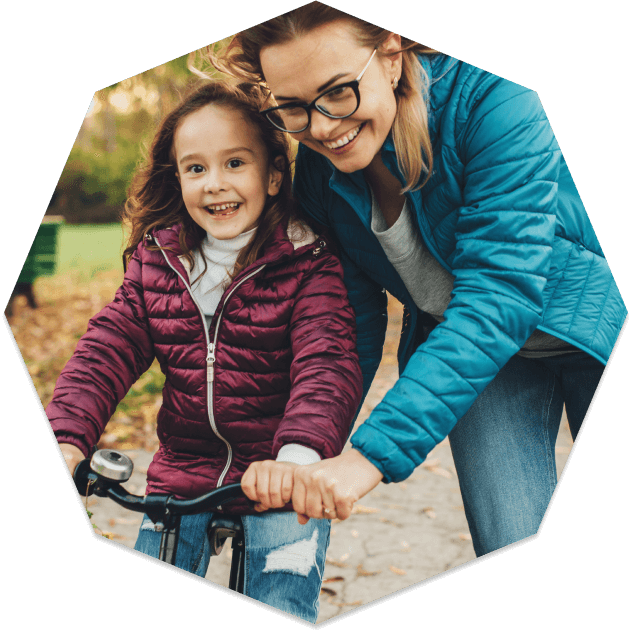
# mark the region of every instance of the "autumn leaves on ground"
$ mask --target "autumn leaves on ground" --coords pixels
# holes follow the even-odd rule
[[[86,331],[89,319],[111,301],[122,280],[123,271],[114,269],[87,274],[76,267],[51,277],[39,277],[35,283],[34,292],[39,307],[34,310],[29,308],[24,297],[19,296],[14,300],[13,315],[8,321],[43,406],[47,406],[52,396],[56,380],[64,366],[71,357],[79,339]],[[158,446],[155,430],[155,419],[161,400],[161,394],[164,378],[155,360],[148,372],[141,377],[118,407],[98,446],[128,450],[138,448],[153,452]],[[380,374],[376,378],[372,391],[364,406],[359,421],[363,420],[396,379],[396,356],[401,320],[401,305],[391,298],[389,305],[389,327]]]

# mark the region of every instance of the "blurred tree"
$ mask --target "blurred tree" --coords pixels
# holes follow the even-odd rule
[[[199,51],[188,54],[107,87],[95,93],[91,107],[82,125],[47,210],[46,214],[63,215],[69,223],[118,222],[132,173],[152,139],[157,124],[178,102],[183,91],[198,78],[187,68]]]

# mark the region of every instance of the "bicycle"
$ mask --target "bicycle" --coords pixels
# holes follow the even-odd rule
[[[178,500],[171,495],[151,494],[143,497],[131,494],[123,488],[122,484],[128,481],[133,471],[133,462],[127,455],[112,449],[102,449],[95,452],[91,458],[81,461],[74,470],[73,479],[80,495],[88,497],[94,494],[99,497],[108,497],[126,509],[147,514],[161,534],[159,560],[175,566],[181,516],[213,511],[223,504],[243,498],[252,503],[245,495],[239,483],[223,486],[194,499]],[[244,589],[245,539],[241,520],[238,515],[219,515],[213,517],[206,531],[211,545],[211,557],[220,554],[227,539],[231,537],[233,551],[229,582],[229,588],[243,594]]]

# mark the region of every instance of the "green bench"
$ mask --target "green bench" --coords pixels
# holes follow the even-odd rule
[[[60,216],[45,216],[39,228],[10,298],[5,313],[8,317],[12,315],[12,304],[15,297],[23,294],[31,308],[36,308],[37,304],[33,292],[33,284],[37,277],[55,274],[56,269],[58,236],[59,230],[64,222],[64,218]]]

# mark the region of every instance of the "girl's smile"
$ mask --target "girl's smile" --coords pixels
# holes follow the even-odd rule
[[[254,126],[241,113],[217,105],[207,105],[185,117],[175,132],[174,145],[177,167],[177,176],[181,186],[183,200],[187,210],[194,221],[215,239],[230,239],[257,226],[268,196],[278,194],[282,176],[269,162],[267,151]]]
[[[234,216],[236,214],[241,203],[231,202],[232,203],[213,204],[206,206],[208,212],[218,219],[227,218]]]

